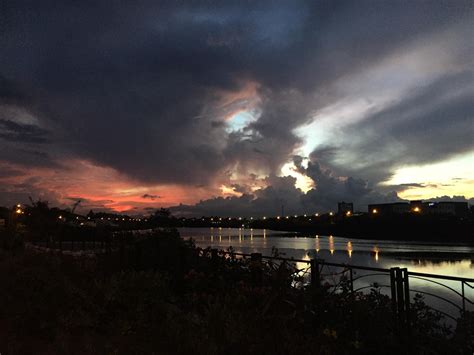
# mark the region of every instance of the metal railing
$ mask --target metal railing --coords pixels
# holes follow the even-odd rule
[[[411,294],[420,294],[449,306],[457,310],[457,314],[450,313],[444,309],[433,306],[429,306],[441,314],[455,321],[459,315],[463,315],[468,310],[474,311],[474,278],[466,278],[408,271],[408,269],[395,267],[389,269],[328,262],[321,259],[303,259],[287,258],[279,256],[264,256],[260,253],[245,254],[232,251],[219,251],[215,249],[207,248],[208,253],[200,255],[214,259],[220,256],[228,257],[249,258],[257,263],[268,261],[277,262],[294,263],[295,265],[292,275],[298,276],[294,286],[303,286],[309,284],[315,287],[333,288],[333,292],[337,292],[341,284],[340,280],[343,276],[349,286],[349,290],[352,294],[374,288],[387,289],[392,301],[393,310],[403,323],[409,324],[410,302]],[[88,250],[98,253],[110,252],[112,250],[119,250],[122,255],[124,251],[124,238],[116,238],[94,238],[78,240],[58,240],[50,239],[32,242],[36,245],[59,250]],[[411,281],[415,284],[423,282],[446,292],[430,292],[431,290],[410,287]],[[369,283],[364,281],[373,280],[381,277],[390,278],[384,282],[377,282]],[[300,269],[296,267],[297,262],[307,266]]]
[[[220,251],[221,256],[247,258],[258,262],[264,260],[291,263],[303,263],[309,266],[305,269],[295,269],[295,274],[310,275],[305,283],[321,288],[323,280],[326,287],[333,287],[336,292],[341,276],[345,277],[349,284],[350,293],[361,292],[367,289],[378,288],[385,288],[390,290],[389,294],[392,302],[393,311],[403,325],[409,326],[410,322],[409,316],[410,312],[411,294],[420,294],[442,302],[458,310],[458,314],[451,314],[444,310],[428,305],[433,310],[455,321],[466,312],[474,309],[474,299],[467,295],[469,289],[474,296],[474,278],[468,278],[416,272],[410,271],[406,268],[393,267],[389,269],[328,262],[321,259],[312,259],[308,260],[273,256],[264,256],[259,253],[246,254],[229,251]],[[448,295],[410,287],[410,281],[422,281],[448,292]],[[389,277],[390,284],[378,283],[360,285],[360,281],[381,276]],[[460,290],[441,281],[457,282]],[[216,257],[218,253],[217,249],[211,249],[211,257]],[[337,268],[342,270],[335,272],[330,268]],[[362,270],[363,274],[357,275]],[[331,278],[333,282],[329,282]]]

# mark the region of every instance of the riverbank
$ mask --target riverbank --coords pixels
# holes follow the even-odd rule
[[[468,330],[463,323],[449,331],[438,316],[418,298],[411,309],[413,333],[401,335],[394,321],[390,299],[376,287],[369,294],[355,293],[351,295],[343,282],[339,291],[335,292],[325,286],[296,288],[292,286],[296,277],[294,264],[256,263],[250,260],[241,260],[217,254],[211,258],[211,251],[202,251],[181,239],[178,234],[171,231],[124,239],[127,243],[110,248],[110,253],[100,254],[94,259],[78,259],[59,254],[44,254],[18,250],[14,257],[10,252],[0,254],[0,283],[8,292],[0,292],[0,343],[8,354],[57,354],[149,353],[172,354],[239,354],[294,354],[307,353],[338,354],[342,353],[361,354],[380,352],[391,354],[426,351],[436,353],[465,348],[471,351],[472,344],[465,341]]]

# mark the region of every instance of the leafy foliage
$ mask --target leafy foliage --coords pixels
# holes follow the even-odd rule
[[[295,265],[288,262],[261,262],[241,259],[235,255],[211,257],[211,249],[200,250],[190,242],[184,242],[174,230],[165,230],[145,235],[121,235],[123,249],[116,248],[112,253],[94,261],[76,260],[59,255],[37,255],[26,251],[20,255],[0,254],[0,284],[9,292],[0,292],[0,350],[10,354],[37,353],[53,353],[176,354],[186,353],[205,354],[255,354],[259,353],[280,354],[303,353],[326,354],[364,354],[380,352],[388,354],[411,353],[445,353],[451,350],[470,351],[473,343],[466,342],[472,332],[472,318],[464,318],[452,336],[442,323],[440,316],[426,306],[421,297],[415,297],[412,309],[412,335],[401,339],[394,325],[390,299],[381,293],[376,284],[369,294],[350,293],[346,278],[342,278],[337,292],[324,282],[320,287],[301,284]],[[296,281],[300,282],[300,287],[293,287]]]

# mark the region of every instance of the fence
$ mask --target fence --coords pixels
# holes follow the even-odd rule
[[[259,253],[247,254],[209,249],[209,253],[200,256],[209,256],[212,264],[216,264],[219,254],[225,257],[251,258],[254,270],[258,270],[258,264],[265,262],[284,262],[290,264],[302,264],[307,266],[302,268],[295,268],[294,273],[300,280],[295,282],[295,286],[309,284],[317,288],[323,286],[337,292],[342,278],[346,279],[351,294],[374,288],[386,289],[391,299],[393,312],[396,316],[400,327],[409,329],[410,323],[410,318],[411,295],[418,293],[426,296],[431,300],[437,300],[441,307],[431,306],[431,308],[448,318],[456,321],[458,317],[468,311],[474,310],[474,303],[473,298],[467,295],[474,295],[474,279],[425,273],[413,272],[405,268],[395,267],[388,269],[327,262],[321,259],[306,260],[273,256],[264,256]],[[142,250],[138,244],[132,245],[128,242],[134,240],[133,236],[125,239],[120,234],[114,235],[103,234],[79,240],[47,239],[33,242],[37,245],[52,249],[63,250],[88,250],[95,253],[109,253],[113,250],[118,251],[120,256],[120,264],[125,258],[125,248],[131,251],[136,264],[142,263],[141,259],[148,250]],[[444,292],[434,292],[410,286],[412,281],[416,283],[424,282],[429,285],[433,285]],[[384,281],[380,282],[367,283],[367,281],[383,277]],[[449,312],[443,305],[451,307],[455,312]],[[150,258],[155,258],[159,255],[154,253]],[[163,253],[159,254],[163,257]]]
[[[307,264],[306,268],[300,269],[296,268],[294,273],[305,278],[304,284],[318,288],[323,286],[329,288],[333,288],[336,293],[338,288],[341,284],[339,280],[343,277],[347,280],[351,294],[372,288],[388,289],[391,300],[393,313],[396,317],[399,328],[409,331],[410,325],[410,317],[411,295],[418,293],[443,302],[457,310],[459,314],[450,314],[446,311],[430,305],[430,308],[450,319],[455,321],[466,312],[474,310],[474,300],[467,295],[469,290],[474,296],[474,278],[466,278],[416,272],[412,272],[405,268],[394,267],[389,269],[326,262],[320,259],[305,260],[272,256],[263,256],[259,253],[248,254],[222,251],[222,255],[229,257],[249,258],[255,263],[270,262],[300,263]],[[428,291],[410,287],[411,280],[420,280],[428,284],[432,284],[449,293],[446,295],[433,293]],[[357,285],[363,280],[381,276],[389,279],[389,284],[375,282],[371,284]],[[218,249],[211,249],[211,259],[218,257]],[[446,284],[446,281],[458,284],[459,291],[451,285]],[[357,275],[358,271],[363,271],[362,275]],[[333,271],[334,267],[341,271]]]

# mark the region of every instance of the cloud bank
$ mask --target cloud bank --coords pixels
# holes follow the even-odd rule
[[[95,208],[142,211],[147,208],[186,204],[175,208],[189,214],[271,214],[283,204],[290,213],[333,208],[338,200],[350,200],[361,206],[371,201],[399,200],[397,194],[413,187],[408,180],[395,186],[383,185],[402,167],[435,163],[473,152],[474,45],[471,39],[474,10],[471,1],[428,1],[409,4],[397,1],[333,1],[185,2],[142,0],[109,4],[7,1],[3,8],[0,67],[0,204],[14,204],[30,195],[65,204],[68,197],[81,197]],[[428,175],[423,185],[436,185]],[[291,170],[290,177],[281,171],[285,165]],[[308,186],[302,190],[299,181],[306,179]],[[431,186],[433,197],[439,191]]]

